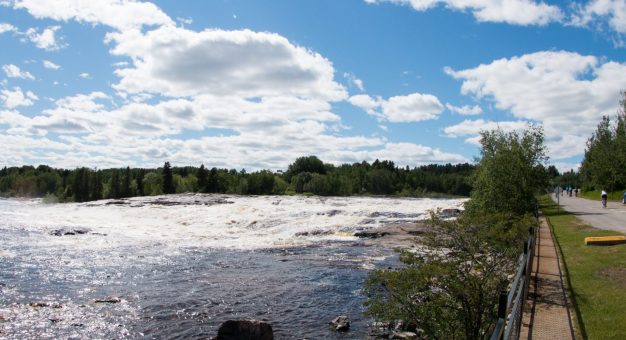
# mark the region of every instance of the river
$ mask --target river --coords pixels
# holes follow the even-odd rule
[[[428,218],[428,211],[440,208],[461,208],[465,199],[429,199],[353,197],[253,196],[181,194],[83,203],[45,204],[38,200],[0,200],[0,338],[18,339],[33,338],[207,338],[215,335],[224,320],[249,318],[270,321],[277,339],[348,339],[366,337],[368,320],[362,316],[364,297],[361,293],[361,286],[369,270],[397,263],[396,253],[387,246],[366,241],[354,236],[355,232],[375,230],[390,225],[411,223]],[[327,324],[337,315],[347,315],[351,320],[351,331],[345,334],[335,333]]]

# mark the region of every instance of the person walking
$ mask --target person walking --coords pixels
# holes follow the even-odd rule
[[[606,191],[604,190],[602,190],[601,195],[602,204],[603,208],[605,208],[607,207],[607,203],[608,195]]]

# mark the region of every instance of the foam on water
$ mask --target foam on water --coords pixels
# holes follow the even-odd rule
[[[305,246],[329,240],[344,241],[354,240],[353,234],[357,231],[373,229],[389,223],[414,222],[428,217],[428,211],[447,208],[460,208],[465,199],[448,199],[444,200],[400,198],[271,196],[241,196],[184,194],[158,197],[141,197],[122,200],[107,200],[78,204],[44,204],[37,200],[4,200],[0,202],[0,221],[5,227],[11,226],[23,228],[25,232],[49,235],[60,228],[84,227],[90,232],[80,237],[57,237],[53,236],[37,239],[41,246],[63,246],[92,249],[145,244],[165,244],[173,248],[184,247],[200,247],[248,250],[281,247]]]

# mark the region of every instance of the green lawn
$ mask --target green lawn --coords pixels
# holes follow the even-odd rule
[[[601,191],[586,191],[578,194],[582,196],[583,197],[589,199],[600,201],[601,199]],[[624,190],[619,190],[621,191],[608,192],[607,194],[609,202],[610,201],[617,201],[621,202],[623,198]]]
[[[622,235],[620,233],[592,228],[571,214],[560,209],[546,196],[541,199],[543,213],[548,219],[553,229],[557,244],[561,251],[565,266],[565,270],[572,295],[579,336],[584,339],[626,339],[626,244],[610,246],[584,246],[584,238],[594,236]]]

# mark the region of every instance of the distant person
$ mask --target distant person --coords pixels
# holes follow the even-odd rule
[[[626,190],[623,195],[623,204],[626,204]]]
[[[603,208],[605,208],[607,207],[607,203],[608,195],[606,191],[604,190],[602,190],[601,195],[602,204]]]
[[[574,191],[575,197],[577,197],[578,192],[578,188],[575,188]]]

